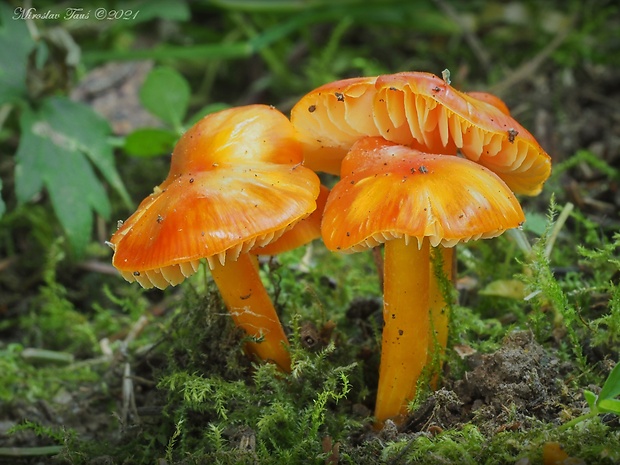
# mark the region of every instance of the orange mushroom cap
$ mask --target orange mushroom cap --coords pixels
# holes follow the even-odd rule
[[[498,236],[508,229],[518,227],[524,220],[524,214],[514,194],[499,177],[485,167],[459,157],[424,153],[377,138],[366,138],[356,142],[343,161],[341,179],[331,191],[325,210],[322,225],[322,235],[327,249],[354,252],[375,246],[393,238],[417,239],[419,243],[427,236],[432,245],[453,246],[460,242]]]
[[[264,246],[252,249],[251,253],[258,255],[275,255],[298,248],[312,241],[321,237],[321,222],[324,209],[330,190],[325,186],[321,184],[319,194],[316,200],[317,208],[307,217],[295,224],[292,228],[285,232],[276,240]]]
[[[226,259],[232,260],[256,246],[263,246],[282,235],[285,231],[314,211],[320,183],[316,174],[301,165],[302,153],[291,124],[285,116],[274,108],[263,105],[251,105],[226,110],[206,116],[184,134],[175,147],[168,176],[139,206],[137,210],[113,235],[110,242],[114,250],[113,264],[128,281],[138,280],[143,287],[176,285],[196,271],[199,259],[218,260],[223,264]]]
[[[485,102],[495,107],[499,110],[506,115],[510,116],[510,111],[508,107],[505,102],[498,97],[493,94],[485,92],[479,91],[472,91],[464,93],[467,95],[476,99],[480,101]]]
[[[305,165],[313,169],[337,174],[341,160],[355,141],[364,136],[380,136],[390,141],[426,152],[455,155],[458,149],[466,157],[494,171],[517,193],[532,195],[539,193],[551,170],[550,158],[529,132],[510,116],[499,98],[490,98],[488,94],[469,94],[457,91],[440,78],[430,73],[405,72],[389,75],[349,79],[326,84],[305,95],[292,109],[291,120],[299,133],[304,146]]]

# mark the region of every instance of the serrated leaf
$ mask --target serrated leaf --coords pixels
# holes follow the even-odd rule
[[[29,55],[35,46],[35,42],[30,35],[24,19],[15,18],[17,12],[4,3],[0,3],[0,104],[16,101],[26,95],[26,75]]]
[[[107,218],[110,214],[110,206],[106,191],[93,170],[93,164],[98,167],[106,179],[121,183],[114,166],[111,149],[105,140],[110,132],[106,122],[84,105],[58,97],[46,100],[38,113],[25,109],[20,117],[21,137],[16,156],[15,186],[18,202],[25,203],[45,187],[49,195],[54,211],[69,239],[73,249],[78,256],[82,253],[91,237],[94,211]],[[121,184],[123,195],[129,198]]]
[[[182,121],[186,113],[190,96],[190,89],[189,85],[183,76],[173,69],[169,68],[155,68],[148,75],[139,93],[140,101],[145,108],[154,115],[158,117],[163,121],[173,126],[174,130],[180,130]]]
[[[130,155],[140,157],[148,157],[157,156],[165,154],[170,154],[178,137],[176,133],[170,130],[154,128],[139,129],[133,132],[126,137],[124,147],[125,152]]]
[[[612,370],[609,375],[603,386],[599,395],[599,399],[612,399],[620,395],[620,363],[618,363]]]

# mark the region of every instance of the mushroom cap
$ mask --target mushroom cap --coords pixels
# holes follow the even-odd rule
[[[518,227],[525,219],[519,203],[512,192],[498,176],[483,166],[459,157],[425,153],[378,138],[364,138],[357,142],[342,162],[341,180],[332,189],[325,208],[322,225],[322,237],[328,249],[346,252],[354,252],[369,248],[394,238],[417,239],[420,245],[424,238],[428,238],[433,246],[442,245],[450,248],[460,242],[498,236],[508,229]]]
[[[510,116],[505,104],[498,98],[485,93],[466,93],[457,91],[440,78],[430,73],[416,72],[405,72],[389,75],[348,79],[327,84],[316,89],[302,98],[291,111],[291,119],[304,145],[305,165],[313,169],[337,174],[341,160],[355,141],[364,136],[380,136],[387,140],[425,152],[440,154],[456,154],[458,149],[466,157],[494,171],[517,193],[532,195],[539,193],[551,170],[550,158],[529,132]]]
[[[497,96],[493,94],[487,92],[477,91],[471,91],[469,92],[465,92],[465,94],[476,99],[487,103],[495,107],[499,110],[506,115],[510,116],[510,111],[506,103]]]
[[[258,255],[275,255],[295,249],[321,237],[321,225],[322,217],[325,206],[330,190],[326,186],[321,185],[319,194],[316,200],[317,208],[308,216],[297,223],[290,229],[285,232],[276,240],[264,246],[252,249],[251,253]]]
[[[250,105],[226,110],[206,116],[184,134],[174,148],[169,175],[139,206],[136,212],[115,232],[110,241],[114,250],[113,265],[130,281],[137,280],[145,287],[175,285],[196,271],[199,259],[218,260],[223,264],[227,258],[232,260],[256,246],[263,246],[282,235],[285,231],[314,211],[320,183],[316,174],[301,165],[302,153],[291,124],[285,116],[274,108],[263,105]]]

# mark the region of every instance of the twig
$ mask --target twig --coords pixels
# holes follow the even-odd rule
[[[70,364],[74,362],[74,355],[70,353],[34,348],[26,348],[21,353],[21,357],[27,361],[33,363],[45,363],[66,364]]]
[[[494,94],[502,94],[508,89],[514,86],[520,81],[524,80],[535,74],[535,72],[542,64],[564,41],[569,35],[572,30],[572,26],[573,20],[571,20],[568,26],[557,34],[552,41],[535,56],[530,60],[524,63],[514,71],[509,73],[507,77],[502,81],[490,87],[489,91]]]
[[[25,23],[31,37],[35,41],[39,41],[41,36],[35,23],[33,19],[29,15],[26,19]],[[23,11],[30,11],[32,8],[32,0],[25,0],[23,4]]]
[[[124,349],[126,349],[144,329],[148,324],[149,320],[146,316],[142,315],[132,326],[130,330],[124,340],[123,345]]]
[[[0,457],[26,457],[45,456],[56,455],[62,450],[63,446],[43,446],[39,447],[0,447]]]
[[[89,260],[78,263],[78,267],[86,271],[95,272],[103,274],[114,275],[119,275],[119,272],[111,264],[105,263],[95,260]]]
[[[4,125],[4,123],[8,117],[13,107],[13,105],[9,104],[5,104],[1,106],[0,107],[0,131]]]
[[[491,61],[489,55],[486,51],[481,43],[476,36],[462,19],[462,16],[449,4],[443,0],[434,0],[434,3],[453,21],[461,28],[464,38],[468,43],[474,54],[486,72],[490,72]]]
[[[135,400],[134,386],[131,371],[130,363],[125,363],[122,384],[122,419],[125,424],[128,422],[130,414],[139,422],[139,417],[137,413],[137,408]]]

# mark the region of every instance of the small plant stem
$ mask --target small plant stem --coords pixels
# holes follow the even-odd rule
[[[26,348],[21,353],[22,358],[32,363],[49,364],[60,364],[65,365],[73,363],[74,359],[74,355],[70,353],[54,351],[50,350],[33,348]]]
[[[486,49],[471,28],[464,19],[463,15],[456,11],[449,2],[442,0],[434,0],[434,3],[453,21],[460,27],[465,40],[466,41],[481,65],[486,72],[489,72],[491,68],[491,59]]]
[[[267,46],[259,48],[258,52],[261,56],[273,74],[278,78],[284,80],[290,75],[290,71],[286,66],[280,57],[279,57],[269,48]],[[239,13],[235,13],[230,16],[251,41],[256,40],[259,35],[254,26]]]
[[[561,212],[556,221],[547,240],[545,247],[544,254],[545,258],[549,259],[552,250],[559,233],[567,220],[570,214],[574,210],[574,205],[569,201],[564,207]]]
[[[215,260],[211,273],[231,316],[236,325],[246,332],[251,337],[262,340],[258,342],[248,342],[245,347],[247,352],[256,356],[262,360],[272,361],[285,372],[290,372],[290,355],[287,349],[288,344],[286,336],[272,302],[264,287],[259,275],[258,268],[254,262],[254,257],[248,254],[241,254],[236,261],[228,260],[224,266]]]
[[[0,447],[0,457],[24,457],[47,456],[56,455],[62,450],[63,446],[43,446],[39,447]]]
[[[430,336],[429,299],[429,282],[430,244],[426,238],[419,249],[417,241],[413,240],[406,244],[404,239],[395,239],[385,243],[384,294],[384,322],[378,390],[375,410],[376,426],[381,427],[385,420],[390,419],[402,424],[407,414],[407,402],[415,398],[418,380],[426,363]]]
[[[505,233],[513,240],[514,240],[517,246],[521,251],[524,255],[529,256],[532,254],[532,247],[527,238],[525,232],[521,229],[513,228],[515,229],[510,229]]]
[[[590,418],[594,418],[595,417],[600,413],[596,411],[590,411],[589,413],[582,415],[581,415],[558,427],[559,432],[560,431],[565,431],[578,424]]]
[[[5,104],[1,106],[0,107],[0,130],[3,128],[4,124],[10,113],[13,108],[13,105],[9,104]]]

